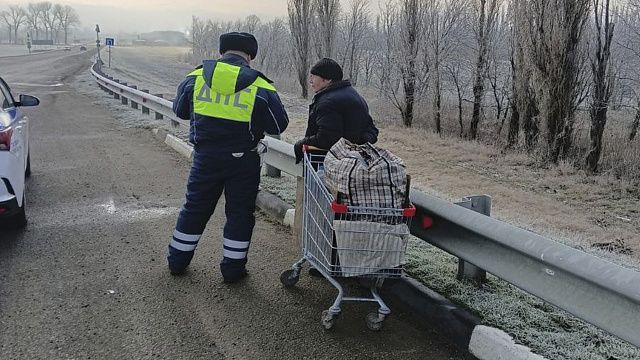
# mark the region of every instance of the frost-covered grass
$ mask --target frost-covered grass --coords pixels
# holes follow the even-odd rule
[[[280,178],[275,178],[264,176],[261,179],[260,187],[264,190],[268,191],[274,194],[289,204],[295,207],[296,195],[296,182],[295,178],[287,174],[283,173]]]
[[[130,128],[134,127],[151,129],[156,128],[163,129],[171,133],[184,140],[188,138],[188,130],[184,128],[175,128],[171,126],[170,122],[165,119],[156,121],[152,110],[149,115],[143,115],[141,111],[141,106],[137,110],[132,108],[128,105],[121,104],[120,100],[116,100],[106,92],[100,89],[90,72],[86,71],[76,77],[72,85],[80,92],[90,97],[94,104],[106,107],[113,115],[117,119],[122,123],[123,127]]]
[[[425,285],[480,316],[485,324],[499,328],[511,334],[518,342],[531,348],[536,353],[551,359],[591,360],[640,359],[640,349],[626,343],[527,293],[493,276],[488,275],[488,281],[480,289],[471,283],[466,283],[456,280],[457,266],[457,258],[418,239],[412,238],[407,253],[406,271]]]
[[[16,56],[29,54],[29,50],[26,45],[18,45],[0,44],[0,57]],[[36,54],[49,51],[62,49],[64,47],[58,45],[48,46],[34,46],[31,50],[32,54]]]
[[[29,53],[27,48],[26,45],[11,45],[4,44],[0,45],[0,57],[11,56],[21,55],[25,55]]]

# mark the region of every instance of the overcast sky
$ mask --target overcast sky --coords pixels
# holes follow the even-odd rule
[[[100,1],[92,0],[49,0],[53,3],[67,4],[73,6],[79,14],[83,26],[94,28],[97,22],[104,32],[117,33],[121,31],[132,32],[146,32],[154,30],[179,30],[184,31],[190,27],[192,14],[202,18],[213,18],[233,20],[255,14],[264,20],[286,15],[286,0],[142,0],[104,0]],[[19,4],[24,6],[33,1],[23,0],[0,0],[0,10],[4,9],[11,4]]]

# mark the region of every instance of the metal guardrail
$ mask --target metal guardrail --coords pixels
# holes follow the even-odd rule
[[[492,218],[470,209],[443,200],[413,189],[410,198],[418,210],[416,219],[412,224],[411,233],[468,263],[486,271],[640,348],[640,272],[620,266],[539,235]],[[100,86],[106,90],[146,107],[178,124],[188,126],[188,122],[177,118],[172,111],[172,102],[108,79],[95,64],[91,71]],[[273,138],[267,138],[269,149],[264,161],[269,165],[297,177],[302,176],[302,167],[296,164],[292,145]]]

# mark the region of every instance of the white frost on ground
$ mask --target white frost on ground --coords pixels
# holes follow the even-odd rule
[[[294,177],[287,174],[283,173],[280,178],[275,178],[263,176],[261,180],[261,189],[266,190],[274,194],[289,204],[295,207],[296,197],[296,181]]]
[[[149,115],[142,114],[140,105],[138,110],[131,108],[130,104],[126,105],[121,104],[121,101],[113,98],[113,96],[100,89],[91,73],[87,70],[76,77],[72,84],[77,90],[93,99],[93,104],[106,107],[113,115],[116,119],[120,120],[123,126],[129,128],[135,127],[140,128],[149,128],[147,129],[159,128],[170,132],[184,140],[188,139],[188,129],[184,128],[174,128],[167,119],[160,120],[156,120],[152,110]]]
[[[432,246],[421,240],[415,238],[411,240],[407,255],[406,271],[429,287],[442,294],[451,300],[464,306],[480,316],[485,324],[500,328],[512,335],[518,342],[529,347],[536,353],[551,359],[589,360],[640,359],[640,349],[620,340],[549,304],[489,274],[487,283],[480,289],[470,283],[464,283],[456,280],[457,268],[457,259],[449,254]]]
[[[0,45],[0,57],[13,56],[21,55],[25,55],[29,54],[28,49],[25,45]]]
[[[29,55],[29,50],[26,45],[10,45],[4,44],[0,46],[0,58],[3,57]],[[61,49],[61,46],[53,45],[55,46],[36,46],[32,47],[32,55],[36,55],[40,53]]]

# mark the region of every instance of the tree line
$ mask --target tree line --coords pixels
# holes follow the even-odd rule
[[[4,24],[8,31],[8,35],[9,43],[18,44],[20,39],[26,39],[26,33],[30,33],[33,40],[52,40],[57,43],[60,42],[60,36],[64,36],[64,44],[68,44],[68,37],[71,29],[80,24],[79,16],[74,8],[68,5],[63,5],[46,1],[41,2],[30,3],[25,7],[17,4],[8,6],[8,9],[0,11],[0,24]]]
[[[343,66],[346,75],[355,85],[373,88],[392,105],[404,127],[425,126],[440,134],[450,134],[472,140],[498,141],[503,147],[522,149],[547,163],[572,161],[590,173],[598,173],[605,144],[625,158],[625,150],[635,149],[636,158],[620,160],[623,165],[640,173],[640,147],[636,138],[640,119],[640,0],[467,0],[388,0],[377,3],[367,0],[288,0],[288,16],[263,23],[255,16],[233,22],[193,19],[192,35],[194,55],[198,58],[216,57],[218,34],[229,29],[256,32],[261,45],[257,66],[269,73],[283,73],[297,79],[302,97],[308,97],[308,71],[311,64],[321,57],[333,57]],[[632,115],[613,124],[609,120],[612,109]],[[616,138],[604,138],[606,128],[613,132],[615,126]]]

